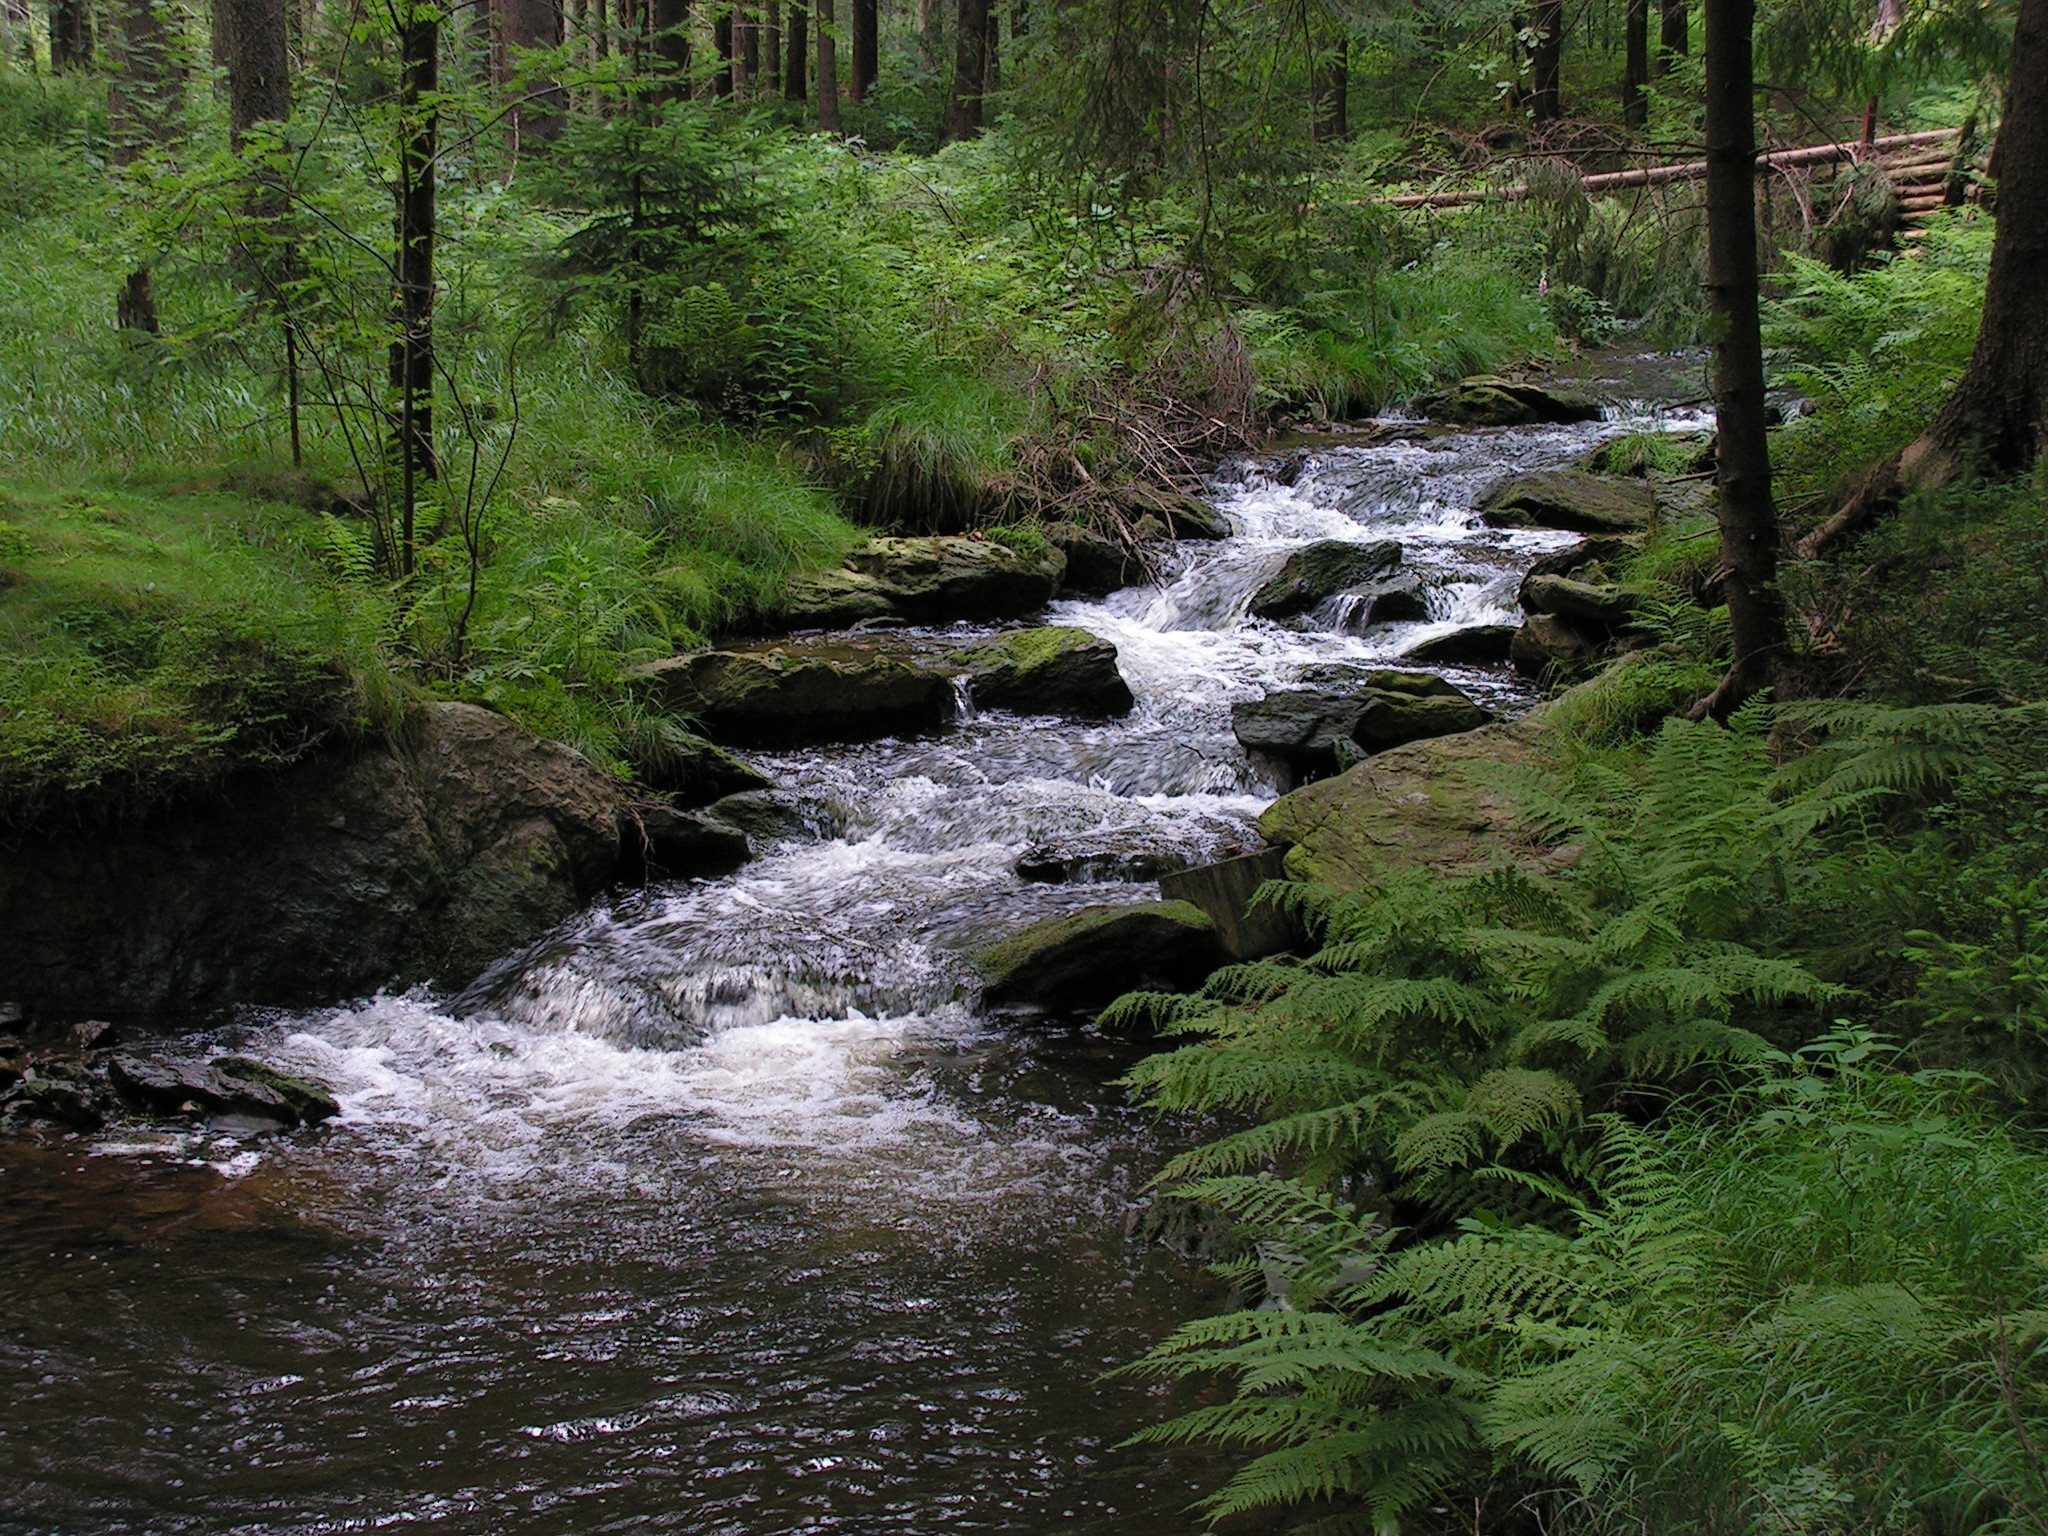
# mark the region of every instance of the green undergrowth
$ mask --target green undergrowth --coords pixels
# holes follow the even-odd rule
[[[0,824],[21,826],[45,817],[133,812],[250,766],[288,763],[324,742],[357,736],[392,723],[404,687],[387,662],[389,605],[344,596],[326,579],[304,515],[293,507],[223,491],[180,494],[168,488],[9,478],[0,481]]]

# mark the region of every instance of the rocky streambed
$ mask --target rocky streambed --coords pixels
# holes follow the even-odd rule
[[[1130,1114],[1110,1082],[1134,1048],[1070,1026],[1109,990],[1192,980],[1226,953],[1286,940],[1241,923],[1233,894],[1276,870],[1354,880],[1391,857],[1454,857],[1482,836],[1488,808],[1449,786],[1458,753],[1519,751],[1547,616],[1586,654],[1626,633],[1628,614],[1567,591],[1525,611],[1529,568],[1601,594],[1570,554],[1586,529],[1657,515],[1656,492],[1603,478],[1564,515],[1572,465],[1609,436],[1700,421],[1626,401],[1600,419],[1357,434],[1243,461],[1216,476],[1208,540],[1194,507],[1148,555],[1159,578],[1129,587],[1131,552],[1082,546],[972,553],[1007,586],[999,624],[948,607],[945,551],[879,549],[818,586],[812,618],[860,627],[651,668],[649,697],[686,708],[737,753],[680,745],[667,765],[673,804],[539,791],[540,752],[458,712],[378,760],[382,826],[424,857],[395,915],[369,894],[397,878],[357,806],[310,782],[211,826],[237,859],[316,865],[273,918],[337,997],[383,955],[415,986],[336,1005],[248,1011],[155,1051],[219,1100],[167,1079],[141,1091],[133,1041],[80,1037],[50,1054],[102,1075],[140,1117],[0,1142],[0,1363],[16,1386],[0,1409],[0,1513],[33,1529],[311,1532],[387,1524],[450,1531],[1177,1531],[1203,1469],[1115,1445],[1166,1407],[1146,1386],[1100,1378],[1187,1312],[1193,1271],[1124,1234],[1170,1134]],[[129,970],[176,975],[179,1006],[301,975],[265,949],[264,891],[223,856],[198,890],[145,885],[150,922],[96,916],[98,949],[148,940]],[[338,1112],[314,1129],[259,1136],[245,1086],[277,1096],[301,1081],[332,1092]],[[37,951],[46,986],[88,987],[93,951],[73,946],[67,970]],[[1059,596],[1042,573],[1077,553],[1098,596]],[[111,840],[75,855],[77,878],[125,878]],[[138,872],[210,845],[166,825]],[[15,864],[0,900],[63,886]],[[321,894],[340,896],[351,930],[319,932]],[[452,732],[495,741],[488,768],[448,744]],[[1509,475],[1558,471],[1568,483],[1502,491]],[[133,982],[138,1013],[164,1006],[162,980]],[[5,1059],[49,1082],[29,1039]],[[870,687],[891,716],[849,702]]]

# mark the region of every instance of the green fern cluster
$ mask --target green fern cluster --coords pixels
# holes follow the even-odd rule
[[[1670,720],[1648,747],[1514,780],[1529,831],[1558,855],[1459,877],[1410,874],[1363,893],[1268,887],[1320,941],[1314,955],[1227,968],[1191,997],[1133,994],[1111,1011],[1170,1040],[1127,1079],[1151,1105],[1239,1123],[1166,1167],[1161,1182],[1235,1222],[1240,1256],[1219,1267],[1254,1308],[1187,1326],[1132,1369],[1227,1379],[1235,1395],[1149,1431],[1149,1441],[1208,1441],[1253,1453],[1208,1513],[1294,1505],[1335,1529],[1434,1529],[1429,1510],[1535,1502],[1579,1530],[2013,1530],[2042,1471],[2022,1446],[2042,1405],[2036,1267],[2048,1161],[1985,1120],[2000,1085],[1921,1065],[1967,1058],[1955,1022],[2000,1017],[1999,1047],[2038,1051],[2043,910],[2038,887],[2015,889],[1990,944],[1917,929],[1931,892],[1886,897],[1923,842],[1947,839],[1959,787],[1993,760],[2037,760],[2048,719],[2043,707],[1826,705],[1744,711],[1727,727]],[[1894,991],[1921,1031],[1897,1050],[1851,1030],[1797,1053],[1836,1010],[1878,1007],[1862,957],[1885,946],[1909,965]],[[1908,1408],[1924,1418],[1907,1447],[1885,1415]]]

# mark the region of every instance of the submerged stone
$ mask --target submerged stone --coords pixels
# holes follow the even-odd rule
[[[1212,920],[1197,907],[1183,901],[1155,901],[1120,905],[1101,905],[1032,925],[976,953],[973,962],[983,979],[983,997],[991,1007],[1056,1012],[1098,1010],[1128,990],[1180,990],[1198,983],[1222,958]]]

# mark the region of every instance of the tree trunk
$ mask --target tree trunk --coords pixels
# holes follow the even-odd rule
[[[915,21],[916,44],[919,63],[924,70],[936,74],[938,67],[938,44],[934,20],[934,0],[916,0]]]
[[[216,0],[216,29],[224,31],[231,145],[238,153],[256,124],[286,122],[291,110],[291,68],[285,11],[288,0]],[[279,314],[284,346],[284,375],[293,463],[301,463],[302,449],[297,322],[291,308],[290,291],[296,272],[296,253],[278,226],[289,210],[289,190],[273,171],[258,172],[249,196],[249,228],[268,236],[260,242],[243,241],[243,250],[268,303]]]
[[[719,67],[714,82],[714,95],[720,99],[731,98],[734,88],[734,42],[732,9],[728,6],[719,11],[714,19],[713,28],[714,45],[719,59]]]
[[[949,102],[947,138],[958,141],[977,136],[982,123],[982,98],[984,90],[984,60],[989,0],[958,0],[955,66]]]
[[[988,2],[982,72],[982,92],[984,99],[1000,90],[1000,5]]]
[[[75,69],[87,69],[92,66],[94,41],[92,22],[87,0],[51,0],[49,18],[51,62],[53,70],[60,73]]]
[[[1940,487],[1968,468],[2001,475],[2027,471],[2048,451],[2048,0],[2019,0],[2005,108],[1997,139],[1997,216],[1980,331],[1968,367],[1927,431],[1893,460],[1873,471],[1842,507],[1800,543],[1799,554],[1810,556],[1893,508],[1906,492]]]
[[[1318,142],[1335,142],[1348,138],[1348,39],[1340,36],[1328,41],[1314,62],[1313,79],[1313,138]]]
[[[765,11],[765,24],[763,30],[763,59],[764,81],[759,93],[765,99],[782,90],[784,73],[782,46],[783,35],[782,0],[768,0]]]
[[[153,0],[121,0],[113,7],[111,41],[115,71],[109,87],[109,162],[118,179],[123,170],[176,136],[183,86],[183,69],[176,36]],[[154,334],[160,329],[151,275],[145,266],[129,273],[116,300],[117,325],[123,330]]]
[[[410,577],[415,566],[419,482],[437,475],[433,422],[435,255],[439,13],[434,0],[407,0],[399,30],[401,142],[396,193],[393,318],[395,335],[390,348],[390,386],[394,394],[391,457],[398,480],[400,523],[399,574]]]
[[[510,153],[516,159],[524,140],[546,142],[560,132],[564,104],[562,86],[550,77],[523,78],[516,56],[519,49],[553,49],[561,43],[562,16],[555,0],[497,0],[493,13],[499,32],[497,55],[503,60],[499,89],[510,94],[506,122]]]
[[[834,0],[816,0],[816,90],[818,127],[821,132],[836,134],[841,133],[841,121],[837,67]]]
[[[639,0],[642,5],[651,4],[652,43],[655,56],[667,80],[659,91],[663,99],[678,99],[688,94],[691,51],[689,34],[690,0]]]
[[[1564,22],[1564,0],[1536,0],[1532,13],[1531,78],[1531,111],[1537,125],[1553,124],[1563,116],[1561,88],[1561,57]]]
[[[743,72],[744,79],[736,82],[737,93],[744,99],[752,99],[760,94],[759,79],[761,72],[761,28],[758,16],[752,9],[741,9],[736,19],[736,71]]]
[[[1785,619],[1777,572],[1780,537],[1772,491],[1759,312],[1759,270],[1755,205],[1755,141],[1752,42],[1755,0],[1706,0],[1707,286],[1714,333],[1713,387],[1718,427],[1717,471],[1722,587],[1729,611],[1734,655],[1730,671],[1701,709],[1719,719],[1772,682],[1784,655]]]
[[[211,9],[209,33],[210,63],[222,78],[222,89],[226,89],[225,78],[232,62],[231,13],[230,0],[214,0]]]
[[[1689,36],[1690,26],[1687,0],[1659,0],[1660,36],[1655,63],[1657,75],[1665,74],[1677,59],[1687,56],[1689,49]]]
[[[786,67],[784,86],[784,99],[797,103],[806,102],[810,55],[808,0],[790,0],[788,15],[788,36],[785,55]]]
[[[1030,20],[1028,0],[1012,0],[1010,15],[1010,29],[1013,45],[1028,37]]]
[[[1624,122],[1629,129],[1640,130],[1647,125],[1648,103],[1645,89],[1649,78],[1648,24],[1649,0],[1626,0],[1625,23],[1625,65],[1622,95]]]
[[[850,95],[855,102],[865,101],[878,80],[879,0],[852,0],[852,52]]]

